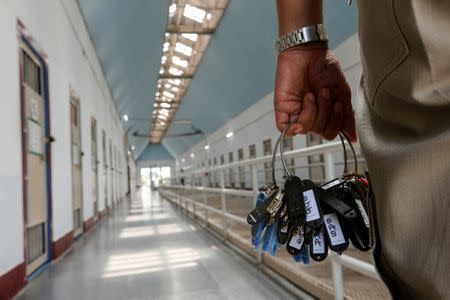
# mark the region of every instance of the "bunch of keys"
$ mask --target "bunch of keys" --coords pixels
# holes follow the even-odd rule
[[[349,246],[349,240],[354,247],[362,251],[371,250],[372,244],[369,231],[370,227],[368,213],[369,184],[367,178],[357,172],[357,157],[354,149],[346,135],[341,132],[340,136],[344,151],[345,166],[343,175],[320,186],[307,179],[303,180],[291,173],[287,167],[284,155],[284,139],[289,126],[287,126],[278,139],[272,156],[272,184],[262,188],[258,197],[255,209],[248,215],[247,221],[252,227],[252,243],[256,250],[262,245],[263,250],[274,256],[283,244],[296,261],[303,261],[306,265],[310,258],[316,261],[322,261],[328,256],[328,250],[339,253],[344,252]],[[283,189],[277,185],[275,177],[275,159],[279,146],[281,159],[287,178]],[[347,154],[344,140],[346,140],[351,148],[355,162],[355,172],[348,172],[347,165]]]

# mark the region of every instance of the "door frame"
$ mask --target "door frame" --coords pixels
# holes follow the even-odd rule
[[[81,194],[80,192],[81,200],[81,231],[77,236],[73,230],[74,238],[80,238],[84,233],[84,228],[83,224],[84,216],[83,218],[84,212],[84,208],[83,185],[83,162],[82,139],[81,106],[81,101],[77,94],[71,87],[69,93],[69,122],[71,122],[71,107],[72,103],[76,104],[78,113],[77,117],[79,126],[79,138],[80,158],[81,180],[80,179]],[[71,169],[73,175],[73,152],[72,143],[73,133],[71,128],[70,136],[71,138],[70,142],[71,162]],[[73,177],[71,183],[73,192]],[[72,214],[73,212],[73,205],[72,207]],[[72,230],[74,229],[72,225]],[[72,126],[72,124],[69,125]]]
[[[47,260],[39,267],[27,276],[28,281],[33,278],[49,266],[52,259],[52,244],[53,238],[52,229],[53,225],[52,204],[52,180],[51,165],[52,167],[51,144],[52,140],[50,122],[50,107],[49,78],[48,65],[46,60],[47,56],[39,47],[26,29],[22,22],[18,19],[17,24],[18,40],[19,76],[20,104],[19,102],[20,110],[21,146],[22,168],[22,184],[23,224],[24,258],[25,265],[27,261],[27,248],[28,244],[27,239],[26,213],[27,191],[26,172],[27,168],[26,164],[27,160],[26,154],[27,144],[25,137],[24,127],[25,121],[24,117],[25,107],[25,93],[23,85],[24,79],[23,69],[24,65],[23,51],[30,51],[38,60],[42,67],[42,94],[44,101],[45,137],[46,141],[45,143],[46,169],[46,176],[47,212],[46,232]]]

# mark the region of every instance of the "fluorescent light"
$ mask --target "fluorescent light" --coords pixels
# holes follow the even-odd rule
[[[158,107],[158,103],[154,103],[154,107]]]
[[[164,87],[166,88],[170,88],[172,86],[169,84],[165,84]]]
[[[208,145],[204,146],[205,151],[206,150],[209,150],[211,148],[209,147],[211,146]]]
[[[185,162],[185,158],[182,158],[182,162]]]
[[[165,64],[167,60],[167,56],[162,56],[161,60],[161,64]]]
[[[127,121],[129,120],[127,115],[125,115],[127,114],[123,115],[123,119],[125,122],[129,122]]]
[[[197,7],[186,4],[184,9],[183,16],[184,16],[195,21],[202,24],[206,14],[205,10],[197,8]]]
[[[181,43],[177,42],[175,46],[175,51],[176,51],[183,54],[187,56],[191,56],[192,54],[192,48]]]
[[[226,134],[226,138],[230,138],[235,134],[232,132],[233,131],[229,132]]]
[[[131,150],[135,151],[133,150],[135,150],[135,146],[133,144],[131,147]]]
[[[167,103],[161,103],[160,106],[164,108],[170,108],[171,106],[171,104]]]
[[[157,97],[159,97],[160,96],[160,92],[156,92],[155,95]]]
[[[194,42],[197,41],[198,37],[198,34],[194,33],[185,33],[181,34],[182,36],[183,37],[190,40]]]
[[[170,111],[168,109],[162,108],[161,110],[160,108],[160,113],[167,115],[168,115]]]
[[[178,92],[179,90],[179,88],[177,87],[172,87],[172,89],[171,90],[175,92]]]
[[[167,52],[169,50],[169,46],[170,46],[169,42],[165,42],[163,45],[163,52]]]
[[[194,153],[191,153],[190,157],[191,155],[191,158],[193,158],[195,157]]]
[[[160,116],[164,116],[168,117],[169,115],[169,113],[167,112],[161,112],[160,110],[159,114]]]
[[[207,20],[211,20],[212,16],[211,12],[210,14],[209,12],[206,16]]]
[[[167,120],[168,118],[169,117],[159,114],[157,117],[160,119]]]
[[[160,68],[159,74],[163,74],[164,73],[164,69],[162,68]]]
[[[163,126],[165,125],[165,123],[161,121],[159,124]]]
[[[182,67],[185,68],[188,66],[188,61],[186,60],[184,60],[177,56],[173,56],[172,58],[172,62],[177,65]]]
[[[183,71],[179,69],[174,67],[170,67],[169,72],[169,73],[173,75],[178,76],[183,74]]]
[[[163,91],[163,95],[169,98],[174,98],[175,96],[175,95],[169,92],[165,91]]]
[[[175,85],[180,85],[181,81],[180,79],[169,79],[168,82]]]
[[[176,12],[177,7],[178,6],[174,3],[170,5],[169,8],[169,17],[173,17],[174,16]]]
[[[157,88],[161,88],[161,84],[159,84],[158,83]]]

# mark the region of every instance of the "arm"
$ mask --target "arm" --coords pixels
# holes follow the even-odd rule
[[[288,132],[289,135],[300,134],[305,134],[309,132],[314,132],[326,139],[334,139],[340,131],[344,131],[352,140],[356,141],[355,123],[351,103],[351,93],[338,62],[328,49],[327,42],[317,42],[297,46],[285,51],[278,56],[275,87],[275,96],[274,103],[277,128],[281,130],[291,121],[297,120]],[[277,0],[277,6],[279,30],[280,35],[287,33],[308,25],[323,23],[322,0]]]

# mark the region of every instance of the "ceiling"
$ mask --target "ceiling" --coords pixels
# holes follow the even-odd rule
[[[242,111],[273,90],[275,59],[272,52],[272,47],[277,31],[275,1],[245,0],[231,0],[190,84],[174,119],[190,119],[195,127],[201,129],[206,135],[213,132]],[[129,122],[123,122],[125,130],[129,130],[129,143],[135,146],[135,158],[147,149],[148,139],[140,137],[133,137],[131,133],[137,131],[144,134],[149,132],[160,65],[169,5],[168,0],[99,0],[93,1],[79,0],[81,9],[84,16],[118,109],[120,115],[128,114]],[[326,0],[325,5],[325,23],[330,39],[330,48],[351,35],[356,31],[356,6],[347,7],[346,1]],[[149,152],[155,152],[154,157],[165,156],[165,147],[173,157],[183,153],[206,136],[202,135],[183,137],[169,137],[191,131],[190,125],[177,125],[172,123],[162,143],[163,147],[150,146],[145,153],[146,160],[149,156]]]

